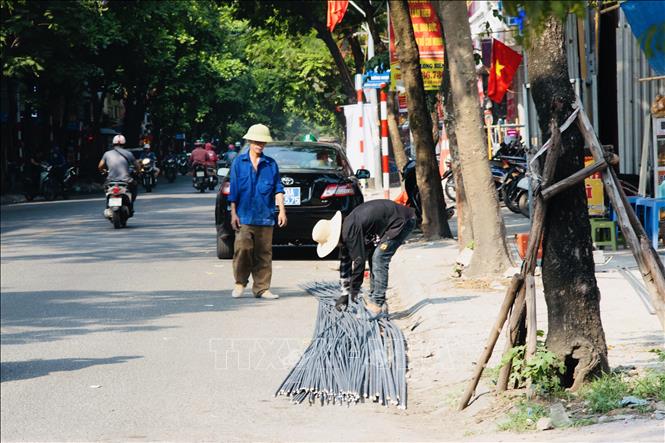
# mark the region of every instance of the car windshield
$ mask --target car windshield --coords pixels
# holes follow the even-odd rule
[[[264,153],[276,160],[280,168],[287,169],[313,169],[340,170],[344,168],[344,161],[335,149],[331,147],[321,146],[266,146]]]

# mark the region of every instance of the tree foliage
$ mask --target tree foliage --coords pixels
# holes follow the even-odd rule
[[[192,138],[204,134],[220,136],[230,141],[239,139],[248,125],[261,121],[270,125],[279,134],[287,136],[307,130],[332,134],[338,130],[334,110],[343,98],[333,62],[323,42],[314,38],[315,34],[311,27],[296,20],[282,21],[275,10],[263,8],[262,27],[239,14],[238,5],[226,2],[183,0],[109,1],[99,0],[51,1],[0,0],[3,25],[0,29],[0,53],[2,60],[3,76],[36,91],[36,100],[50,113],[49,103],[57,101],[71,103],[73,109],[87,98],[110,95],[122,100],[126,111],[124,131],[137,138],[144,112],[149,112],[154,130],[166,136],[179,132],[189,132]]]

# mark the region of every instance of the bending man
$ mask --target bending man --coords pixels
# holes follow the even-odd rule
[[[325,257],[339,245],[341,254],[340,275],[342,295],[336,302],[336,308],[340,310],[345,308],[348,303],[349,295],[355,302],[364,278],[365,263],[368,259],[371,273],[369,299],[365,301],[368,309],[375,315],[381,312],[387,312],[386,298],[389,264],[396,251],[416,225],[416,215],[413,209],[397,204],[390,200],[374,200],[359,205],[342,221],[342,216],[339,210],[331,220],[320,220],[313,229],[312,238],[318,243],[317,252],[320,257]]]

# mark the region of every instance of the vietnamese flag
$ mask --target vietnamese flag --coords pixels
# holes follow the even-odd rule
[[[491,63],[488,87],[488,97],[496,103],[500,103],[503,99],[505,93],[509,88],[522,60],[522,55],[507,46],[498,40],[493,38],[491,56]]]
[[[347,0],[336,1],[334,0],[328,0],[327,5],[327,28],[332,32],[335,26],[342,21],[344,15],[347,9],[349,1]]]

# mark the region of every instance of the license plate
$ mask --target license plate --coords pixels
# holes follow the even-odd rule
[[[122,198],[109,198],[109,201],[108,206],[111,207],[121,207],[122,205]]]
[[[205,173],[202,171],[196,171],[196,176],[199,177],[204,177]]]
[[[285,187],[284,204],[287,206],[295,206],[301,204],[301,191],[300,187]]]

